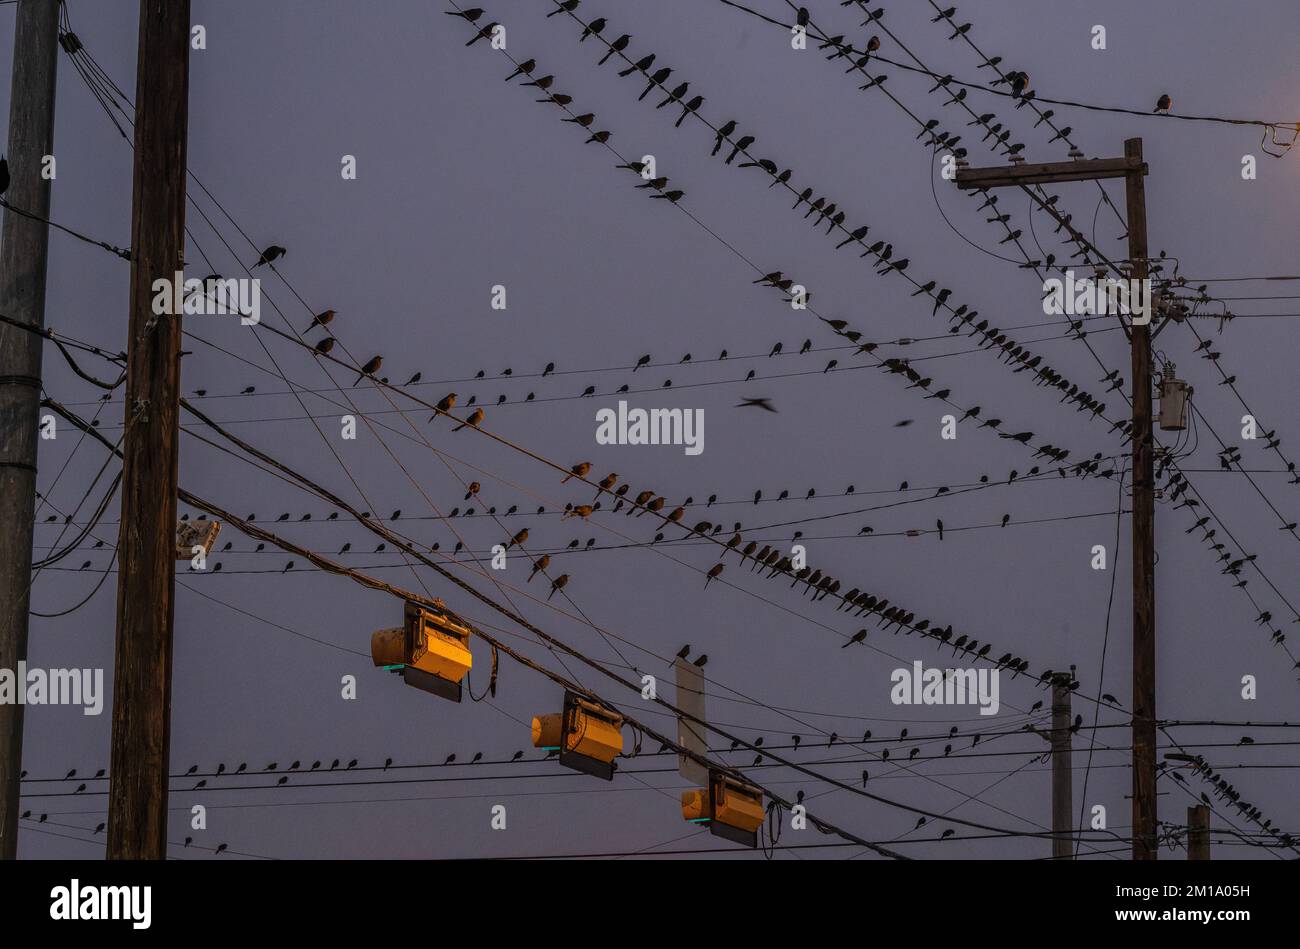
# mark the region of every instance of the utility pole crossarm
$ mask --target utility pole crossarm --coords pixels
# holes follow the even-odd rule
[[[1146,175],[1149,167],[1140,159],[1126,157],[1110,159],[1090,159],[1051,163],[1001,165],[978,168],[957,168],[955,182],[960,190],[975,190],[994,187],[1124,178],[1132,174]]]

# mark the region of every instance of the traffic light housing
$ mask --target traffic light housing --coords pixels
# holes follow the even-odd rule
[[[681,792],[682,817],[690,822],[707,824],[711,834],[753,848],[757,847],[757,832],[765,817],[762,792],[757,788],[722,772],[714,770],[709,772],[709,787]]]
[[[616,768],[614,759],[623,751],[622,718],[618,713],[593,703],[570,691],[566,691],[562,712],[533,717],[531,729],[533,746],[546,749],[559,749],[559,764],[610,781]]]
[[[400,670],[405,683],[423,691],[457,702],[461,701],[463,679],[472,666],[472,656],[469,646],[471,629],[442,608],[435,609],[408,600],[404,607],[404,627],[377,631],[372,636],[372,659],[375,665]],[[441,601],[434,601],[441,607]]]

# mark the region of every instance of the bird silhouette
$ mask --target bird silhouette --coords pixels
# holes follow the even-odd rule
[[[481,28],[472,39],[465,44],[467,47],[475,44],[481,39],[485,39],[491,37],[493,33],[499,24],[494,21]]]
[[[569,580],[569,574],[563,574],[552,581],[551,591],[548,595],[547,600],[549,601],[558,590],[562,590],[567,584]]]
[[[624,34],[610,43],[608,50],[598,63],[598,65],[602,65],[610,58],[626,49],[630,41],[630,35]]]
[[[524,62],[517,65],[516,69],[508,76],[504,80],[508,82],[517,76],[522,75],[531,75],[532,71],[536,68],[537,62],[533,59],[529,59]]]
[[[627,68],[619,72],[619,77],[625,77],[636,71],[644,72],[649,69],[656,59],[656,54],[649,54]]]
[[[658,70],[649,77],[648,84],[643,93],[638,97],[638,101],[644,100],[649,93],[657,86],[662,84],[673,72],[672,68],[665,67]]]
[[[271,245],[262,251],[258,261],[254,264],[252,269],[265,265],[270,264],[286,255],[287,251],[284,247],[277,245]]]
[[[737,404],[736,407],[756,407],[774,413],[779,411],[772,406],[769,398],[765,397],[753,398],[742,397],[742,402]]]

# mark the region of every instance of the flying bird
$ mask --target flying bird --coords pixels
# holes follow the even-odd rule
[[[755,407],[763,409],[769,412],[776,413],[779,411],[771,405],[770,399],[765,397],[755,398],[750,398],[742,397],[742,402],[737,404],[736,407]]]

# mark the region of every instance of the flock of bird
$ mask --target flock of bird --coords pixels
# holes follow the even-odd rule
[[[943,307],[950,313],[949,322],[959,322],[972,329],[968,336],[982,335],[980,347],[994,351],[1017,371],[1034,371],[1037,384],[1055,387],[1064,393],[1061,401],[1074,403],[1080,411],[1104,414],[1105,404],[1059,372],[1042,363],[1042,359],[985,319],[977,322],[978,312],[963,305],[953,307],[949,302],[952,291],[931,281],[919,285],[914,295],[926,294],[934,299],[933,316]],[[880,275],[907,270],[909,258],[893,259],[893,244],[880,240],[868,247],[865,242],[870,226],[859,226],[850,231],[844,223],[845,215],[836,202],[817,196],[811,187],[797,193],[794,210],[807,203],[805,219],[817,214],[814,226],[829,221],[828,234],[838,228],[849,236],[838,247],[854,242],[866,248],[861,256],[875,255]],[[732,141],[738,124],[732,119],[716,129],[715,156],[725,140],[733,145],[727,163],[739,153],[746,153],[756,140],[755,136],[746,135]],[[622,72],[624,76],[637,71],[648,79],[650,89],[667,81],[672,71],[668,66],[648,74],[655,60],[655,54],[649,54]],[[769,188],[780,184],[794,191],[789,183],[791,170],[778,171],[778,165],[769,159],[757,158],[743,163],[740,167],[758,167],[774,179]],[[779,273],[769,275],[768,284],[786,294],[794,287],[794,281]],[[936,147],[954,147],[955,140],[929,128]],[[1082,340],[1087,334],[1081,321],[1071,321],[1069,333]],[[997,196],[982,192],[972,192],[985,200],[981,208],[997,206]],[[645,169],[643,163],[634,161],[619,166],[640,176]],[[471,22],[482,14],[482,10],[471,10],[464,13]],[[862,336],[855,331],[839,332],[854,342]],[[1117,422],[1112,430],[1126,431],[1131,422]],[[843,321],[823,320],[834,327],[839,322],[839,331],[848,325]],[[1105,379],[1116,389],[1123,380]],[[954,334],[961,331],[962,325],[953,325],[949,331]],[[535,69],[536,61],[530,60],[522,65]],[[810,295],[805,291],[801,298],[806,306]],[[1028,83],[1027,74],[1017,73],[1023,82]],[[1066,225],[1063,221],[1056,229],[1058,233]],[[1056,265],[1054,256],[1047,266]],[[827,45],[837,45],[841,37]]]

